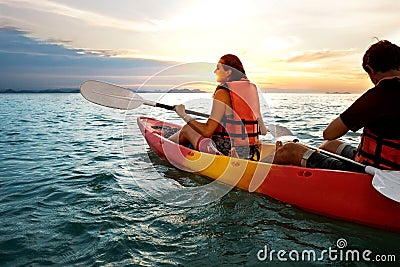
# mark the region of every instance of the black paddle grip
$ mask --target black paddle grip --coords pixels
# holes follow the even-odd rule
[[[169,110],[174,110],[174,106],[164,104],[160,103],[156,103],[156,105],[154,106],[162,108]]]
[[[195,115],[196,116],[208,118],[209,116],[210,115],[206,114],[190,110],[185,110],[187,114]],[[174,110],[175,107],[173,106],[160,103],[156,103],[155,107],[158,107],[163,108],[169,110]]]

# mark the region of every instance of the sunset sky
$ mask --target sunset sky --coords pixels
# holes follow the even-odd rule
[[[8,1],[0,0],[0,89],[9,88],[19,89],[77,87],[85,79],[96,79],[133,87],[140,86],[149,77],[176,63],[209,62],[211,75],[216,62],[223,54],[233,53],[241,58],[250,79],[257,83],[260,88],[272,91],[310,91],[314,92],[345,91],[359,93],[372,86],[367,76],[362,70],[361,65],[362,54],[375,41],[374,36],[400,44],[400,31],[399,22],[400,0],[365,1],[361,0],[313,1],[309,0],[191,1],[176,0],[164,1],[147,0],[143,1],[122,0],[110,1],[86,0],[42,0],[26,1],[22,0]]]

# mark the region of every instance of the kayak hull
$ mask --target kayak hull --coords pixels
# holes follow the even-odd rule
[[[198,152],[170,141],[162,136],[163,132],[161,127],[166,127],[178,129],[182,126],[145,117],[138,117],[137,121],[140,129],[150,148],[160,157],[182,170],[202,175],[214,180],[251,192],[255,192],[266,195],[278,200],[298,207],[306,211],[329,217],[348,221],[395,232],[400,232],[400,204],[383,196],[372,187],[372,176],[365,174],[333,170],[313,169],[294,166],[278,165]],[[265,143],[262,147],[261,154],[265,156],[274,150],[274,145]]]

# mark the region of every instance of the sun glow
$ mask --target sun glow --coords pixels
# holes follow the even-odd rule
[[[101,58],[103,64],[110,64],[102,73],[92,74],[101,71],[90,63],[86,66],[77,63],[75,74],[77,80],[86,74],[89,77],[114,77],[113,82],[139,84],[144,81],[134,77],[150,76],[164,67],[179,63],[207,62],[214,65],[222,55],[229,53],[236,54],[243,62],[248,76],[260,84],[263,89],[286,90],[353,91],[359,92],[371,85],[360,67],[360,63],[364,50],[374,42],[373,36],[399,43],[398,13],[400,2],[393,0],[382,0],[378,3],[358,0],[343,2],[317,2],[308,0],[294,1],[289,0],[271,1],[256,0],[245,3],[237,0],[227,1],[205,1],[197,0],[189,1],[173,0],[165,3],[149,1],[135,1],[121,0],[117,6],[105,1],[97,1],[95,6],[90,1],[68,0],[39,0],[35,1],[21,0],[8,1],[0,0],[0,29],[14,29],[39,44],[50,44],[73,50],[85,60],[89,57]],[[52,62],[51,54],[42,49],[28,48],[23,52],[5,43],[3,50],[14,55],[40,55]],[[56,68],[49,67],[46,71],[50,77]],[[373,23],[369,23],[369,27],[362,26],[373,17]],[[34,67],[25,74],[34,73],[38,70]],[[127,71],[123,70],[121,66],[127,66]],[[5,76],[13,74],[3,71]]]

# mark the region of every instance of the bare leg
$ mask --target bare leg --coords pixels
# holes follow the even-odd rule
[[[193,147],[195,147],[196,148],[198,141],[201,137],[202,136],[188,125],[184,125],[182,129],[168,138],[170,140],[176,143],[183,144],[191,143]]]
[[[169,140],[174,142],[177,143],[181,144],[180,140],[181,130],[177,132],[172,135],[168,138]]]
[[[336,153],[339,146],[343,144],[344,142],[337,140],[329,140],[331,141],[326,141],[318,147],[324,150],[328,151],[332,153]]]
[[[301,160],[304,154],[308,149],[308,148],[300,144],[291,142],[287,143],[284,145],[281,144],[283,143],[278,141],[276,144],[276,150],[274,159],[273,163],[275,164],[300,166],[301,164]]]

